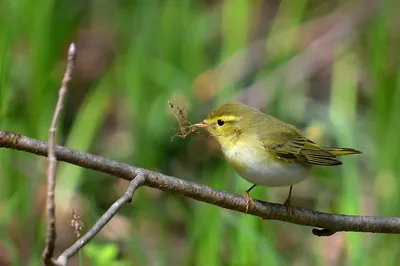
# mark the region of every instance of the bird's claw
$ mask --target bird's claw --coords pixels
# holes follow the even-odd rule
[[[289,219],[291,219],[292,215],[293,206],[291,205],[291,201],[289,197],[284,203],[285,207],[286,206],[288,213]]]
[[[245,212],[248,213],[249,209],[254,206],[254,202],[252,198],[251,197],[248,192],[245,192],[244,195],[244,197],[246,201],[246,207]]]

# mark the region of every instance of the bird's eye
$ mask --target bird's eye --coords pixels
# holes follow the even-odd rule
[[[223,126],[225,122],[223,120],[219,119],[218,121],[217,119],[217,123],[219,126]]]

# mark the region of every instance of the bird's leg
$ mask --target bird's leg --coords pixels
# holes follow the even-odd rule
[[[256,187],[255,183],[254,185],[252,185],[249,189],[245,191],[244,196],[244,197],[246,200],[246,210],[245,212],[247,213],[249,209],[250,206],[254,206],[254,203],[249,193],[250,193],[251,190],[255,187]]]
[[[289,194],[285,202],[284,203],[284,204],[287,208],[289,216],[289,220],[291,218],[292,212],[291,197],[292,190],[292,186],[290,186]]]

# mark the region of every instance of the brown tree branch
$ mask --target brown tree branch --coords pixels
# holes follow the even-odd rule
[[[131,181],[127,190],[124,195],[117,200],[103,215],[96,223],[83,237],[79,239],[70,247],[63,252],[58,258],[55,263],[58,265],[62,266],[66,265],[68,259],[76,253],[85,245],[96,235],[100,232],[100,231],[115,215],[124,204],[130,202],[136,190],[145,183],[145,178],[143,174],[139,172],[140,173],[133,172],[131,177],[135,177]]]
[[[57,160],[66,162],[86,168],[98,171],[131,181],[138,173],[142,173],[145,180],[144,185],[164,191],[170,192],[185,196],[193,199],[240,212],[245,212],[246,204],[245,199],[241,196],[223,191],[216,190],[206,186],[194,183],[148,170],[121,163],[95,155],[78,151],[60,146],[55,147],[55,153]],[[400,218],[396,217],[359,216],[327,213],[320,212],[299,208],[293,208],[292,216],[289,218],[286,206],[279,204],[259,201],[255,200],[254,208],[251,208],[248,213],[265,219],[278,220],[295,224],[326,229],[322,231],[313,230],[316,235],[327,235],[341,231],[366,232],[396,234],[400,234]],[[0,147],[4,147],[24,151],[43,156],[47,156],[48,144],[44,142],[14,133],[0,131]]]
[[[60,115],[67,90],[67,85],[71,78],[71,74],[74,67],[76,51],[74,43],[71,43],[68,50],[67,65],[59,92],[58,100],[56,106],[49,131],[48,158],[47,181],[47,194],[46,205],[47,219],[46,242],[42,256],[43,262],[47,265],[53,265],[52,260],[54,252],[56,237],[56,228],[55,205],[55,182],[56,168],[55,145],[55,138],[58,120]]]

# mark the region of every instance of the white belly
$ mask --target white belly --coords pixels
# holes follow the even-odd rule
[[[260,149],[253,149],[245,145],[236,145],[236,147],[228,151],[223,150],[226,157],[232,161],[231,165],[238,173],[241,176],[248,181],[256,185],[261,185],[271,187],[290,186],[302,181],[310,176],[310,169],[307,167],[300,164],[275,161],[265,156],[254,156],[254,154],[260,154]],[[231,158],[235,158],[233,162]]]

